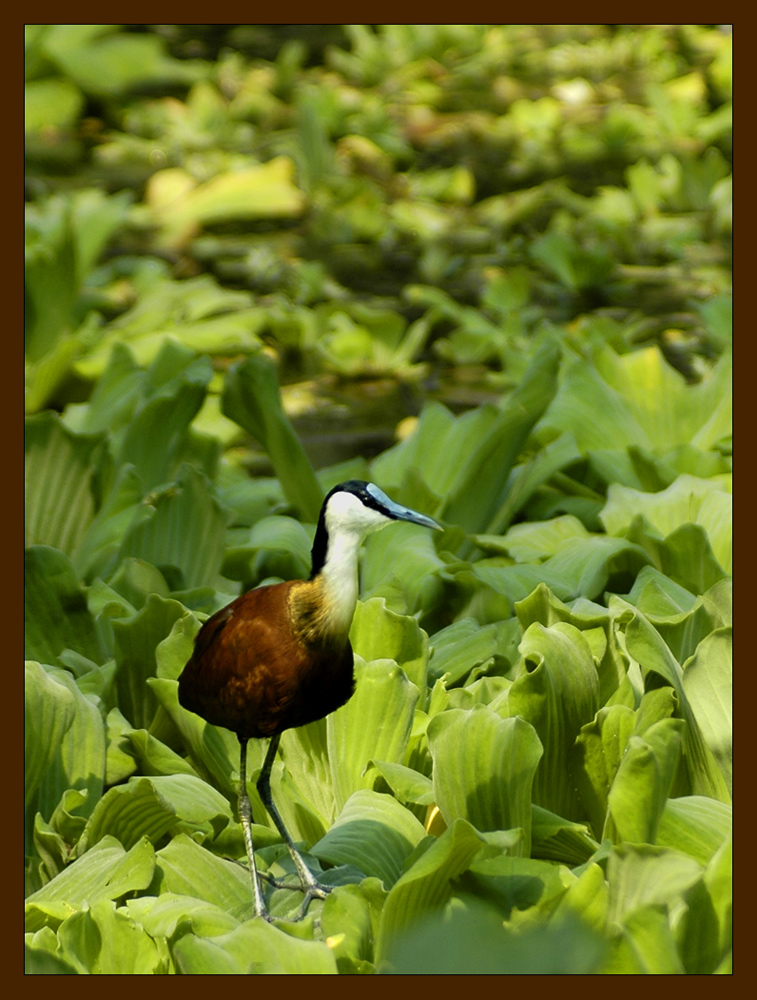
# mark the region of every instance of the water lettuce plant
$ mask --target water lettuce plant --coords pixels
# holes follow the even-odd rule
[[[678,475],[666,489],[644,490],[605,483],[605,503],[550,518],[512,522],[512,514],[571,502],[573,476],[591,464],[590,441],[548,453],[551,443],[518,465],[528,434],[562,410],[552,351],[536,358],[530,376],[503,405],[453,418],[433,403],[409,438],[371,463],[370,475],[408,503],[423,504],[448,527],[437,541],[399,525],[390,547],[378,535],[365,547],[362,599],[351,630],[359,680],[353,700],[327,719],[285,734],[273,778],[287,825],[337,890],[288,936],[298,893],[276,889],[270,907],[283,922],[260,931],[250,916],[249,884],[236,859],[245,853],[235,809],[235,738],[179,708],[176,683],[201,620],[244,586],[305,573],[316,505],[330,475],[312,472],[279,405],[278,388],[263,357],[229,372],[224,397],[226,413],[250,427],[267,414],[257,431],[279,476],[275,481],[223,481],[219,444],[193,430],[211,374],[191,351],[166,344],[146,370],[129,361],[128,347],[115,351],[91,402],[72,409],[69,421],[48,412],[27,419],[27,939],[32,968],[62,971],[431,971],[434,940],[462,927],[456,970],[474,971],[463,943],[491,925],[492,971],[554,971],[556,960],[524,959],[550,939],[581,948],[583,971],[715,971],[728,962],[731,759],[730,537],[728,475]],[[269,873],[287,875],[289,859],[259,802],[254,803],[256,843]],[[673,433],[642,468],[665,468],[681,446]],[[113,415],[108,428],[97,429],[100,407]],[[624,412],[618,408],[614,436],[622,443]],[[704,919],[710,944],[701,952]]]
[[[25,944],[29,973],[729,973],[732,968],[732,619],[729,35],[708,26],[463,26],[323,26],[323,41],[272,43],[265,26],[236,26],[214,57],[186,59],[181,25],[128,31],[112,26],[30,26],[27,35],[27,147],[25,531]],[[318,509],[331,485],[362,477],[444,525],[432,535],[401,524],[366,541],[351,640],[356,656],[356,694],[335,714],[283,736],[272,776],[275,801],[311,868],[335,890],[297,923],[298,891],[265,886],[274,923],[255,920],[237,805],[238,741],[179,706],[176,685],[202,621],[249,587],[307,575]],[[416,404],[383,446],[315,463],[299,430],[298,407],[337,383],[367,396],[389,378]],[[106,190],[50,191],[49,158],[81,156],[84,100],[109,123],[89,152]],[[253,787],[266,746],[254,743],[248,765],[259,870],[297,885],[290,858]],[[477,395],[464,404],[433,389],[448,371],[476,374]],[[102,85],[102,59],[117,67]]]

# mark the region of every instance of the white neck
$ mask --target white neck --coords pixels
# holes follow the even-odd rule
[[[336,630],[345,632],[349,631],[356,604],[359,586],[358,581],[358,557],[363,534],[352,531],[336,531],[329,539],[327,557],[320,575],[323,581],[324,593],[329,619]]]
[[[332,628],[345,633],[349,630],[358,596],[358,560],[360,545],[367,535],[382,528],[391,522],[390,518],[378,511],[365,506],[358,498],[348,492],[337,492],[329,500],[325,513],[325,524],[328,534],[326,558],[320,573],[328,619]]]

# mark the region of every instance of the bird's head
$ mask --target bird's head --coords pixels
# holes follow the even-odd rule
[[[394,502],[375,484],[359,480],[349,480],[334,487],[325,498],[321,511],[312,552],[313,562],[313,577],[317,574],[325,562],[330,538],[347,535],[361,540],[366,536],[396,521],[405,521],[440,531],[442,527],[430,517]]]

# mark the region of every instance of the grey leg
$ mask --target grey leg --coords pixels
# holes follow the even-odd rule
[[[264,762],[257,784],[257,788],[263,802],[273,820],[276,827],[286,844],[297,870],[305,896],[301,910],[296,919],[300,919],[305,913],[312,898],[325,899],[333,887],[318,882],[310,871],[293,842],[273,801],[270,786],[270,779],[273,763],[280,741],[280,733],[272,738]]]

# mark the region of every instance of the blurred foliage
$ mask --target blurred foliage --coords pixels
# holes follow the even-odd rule
[[[62,403],[94,374],[86,360],[121,314],[138,305],[150,286],[209,271],[222,285],[251,291],[261,307],[251,331],[272,345],[287,366],[287,379],[330,370],[342,376],[388,373],[422,378],[421,360],[435,367],[484,365],[494,389],[516,383],[546,324],[579,325],[579,343],[608,339],[623,350],[654,341],[689,379],[697,379],[730,339],[731,129],[730,33],[712,26],[513,25],[184,26],[28,25],[26,47],[28,244],[27,255],[29,410]],[[231,344],[209,324],[203,351],[225,353]],[[39,370],[33,365],[53,347],[58,349]],[[108,262],[98,266],[101,249],[110,243]]]
[[[731,673],[731,34],[725,27],[700,25],[31,25],[26,27],[26,565],[26,970],[45,973],[287,972],[706,973],[731,971]],[[272,782],[286,824],[337,890],[296,925],[297,892],[269,891],[275,926],[254,919],[236,810],[237,740],[178,706],[176,682],[202,620],[247,588],[306,575],[319,504],[331,485],[364,477],[445,525],[435,536],[400,524],[366,541],[353,634],[358,684],[354,699],[327,719],[284,735]],[[252,791],[257,854],[263,871],[292,876],[287,853]],[[251,781],[262,764],[263,745],[250,746]]]

